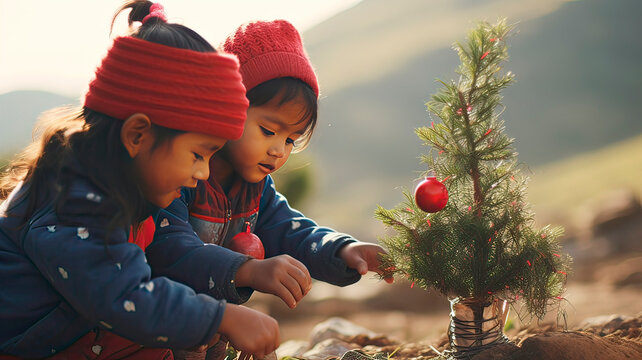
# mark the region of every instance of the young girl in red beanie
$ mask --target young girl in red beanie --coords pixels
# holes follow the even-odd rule
[[[276,191],[270,174],[284,165],[292,151],[303,149],[310,139],[316,124],[319,89],[316,76],[305,51],[298,31],[289,22],[278,20],[269,22],[257,21],[240,27],[223,43],[223,50],[238,55],[240,68],[250,105],[245,128],[240,139],[228,142],[210,161],[210,178],[193,189],[185,189],[182,198],[177,200],[158,217],[154,242],[146,252],[154,272],[183,282],[196,290],[237,303],[245,302],[254,290],[278,295],[292,309],[310,289],[312,278],[341,286],[352,284],[369,271],[378,271],[380,253],[384,251],[379,245],[358,241],[352,237],[318,225],[312,220],[290,207],[285,197]],[[235,235],[246,230],[247,224],[261,240],[265,250],[265,261],[225,250]],[[202,242],[217,244],[223,246],[204,246]]]
[[[241,136],[248,106],[237,60],[232,56],[218,53],[199,35],[183,25],[167,23],[161,6],[147,1],[129,1],[119,11],[130,9],[129,24],[143,23],[132,35],[116,38],[90,84],[82,108],[75,111],[49,113],[43,120],[41,137],[3,172],[0,182],[0,275],[0,358],[107,359],[172,359],[170,348],[196,348],[215,342],[220,334],[229,339],[235,347],[260,357],[278,347],[278,325],[274,319],[259,312],[194,292],[189,287],[164,277],[153,276],[142,249],[133,241],[144,245],[148,241],[132,235],[142,222],[178,198],[182,187],[195,187],[198,180],[208,180],[210,157],[229,140],[236,140]],[[251,327],[239,328],[238,323],[252,323]]]

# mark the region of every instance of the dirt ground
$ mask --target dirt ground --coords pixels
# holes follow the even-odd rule
[[[369,275],[357,283],[341,288],[316,281],[311,291],[295,309],[289,309],[279,299],[263,294],[255,294],[247,305],[272,315],[279,321],[281,332],[281,342],[294,339],[306,340],[315,325],[333,316],[341,316],[356,324],[401,342],[435,342],[446,333],[449,320],[449,302],[439,294],[426,291],[401,281],[389,285]],[[615,314],[629,316],[634,316],[642,311],[642,282],[639,278],[642,273],[639,268],[642,264],[642,254],[633,253],[577,266],[575,275],[570,277],[565,298],[567,302],[565,306],[566,318],[560,318],[559,328],[564,329],[564,322],[571,329],[590,317]],[[513,324],[507,334],[515,333],[526,327],[539,326],[535,320],[528,323],[519,320],[515,309],[510,309],[509,322]],[[540,324],[556,323],[558,311],[553,308]]]
[[[558,359],[562,350],[574,360],[614,358],[609,350],[622,355],[617,359],[640,358],[642,350],[639,325],[642,318],[642,205],[637,196],[628,196],[613,204],[603,204],[582,214],[582,221],[567,228],[568,232],[562,242],[562,251],[573,258],[572,270],[569,274],[562,309],[550,309],[544,320],[523,319],[518,304],[510,310],[505,333],[514,345],[523,340],[518,349],[508,347],[504,358],[494,351],[483,359],[522,358],[524,354],[510,351],[520,351],[535,354],[527,359]],[[403,281],[388,284],[369,274],[355,284],[342,288],[315,281],[311,291],[294,309],[290,309],[277,297],[256,293],[248,305],[273,316],[279,321],[282,343],[291,340],[309,340],[315,326],[331,317],[338,316],[378,334],[382,338],[392,341],[393,348],[376,350],[385,353],[399,348],[396,358],[403,360],[434,357],[431,347],[444,351],[448,343],[446,335],[449,324],[450,305],[447,299],[435,291],[427,291]],[[623,328],[612,333],[594,334],[585,332],[587,319],[591,319],[591,324],[603,324],[621,320]]]

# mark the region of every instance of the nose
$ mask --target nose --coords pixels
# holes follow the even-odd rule
[[[285,142],[283,141],[273,141],[268,150],[268,155],[273,157],[282,158],[285,154],[286,149]]]
[[[195,166],[193,177],[198,180],[207,180],[209,177],[209,162],[207,161],[198,161]]]

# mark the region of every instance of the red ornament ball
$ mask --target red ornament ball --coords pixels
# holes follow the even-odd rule
[[[430,176],[418,184],[415,190],[415,201],[419,208],[426,212],[432,213],[440,211],[446,206],[448,199],[448,192],[444,184],[438,181],[435,176]]]
[[[253,233],[250,232],[250,223],[246,221],[246,231],[239,233],[232,238],[228,247],[230,249],[237,252],[247,255],[251,256],[257,259],[264,259],[265,253],[263,245],[259,237]]]

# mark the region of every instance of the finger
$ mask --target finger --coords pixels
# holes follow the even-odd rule
[[[268,355],[274,354],[274,351],[278,348],[279,344],[279,342],[278,337],[273,340],[276,341],[272,344],[268,344],[265,349],[265,353],[262,357],[261,359],[265,358],[267,360],[267,359],[276,358],[274,355],[270,357]]]
[[[281,283],[287,290],[291,295],[295,301],[292,307],[296,306],[296,305],[303,297],[303,290],[300,284],[296,280],[296,279],[290,276],[288,276],[282,279],[281,278]]]
[[[378,274],[378,275],[383,276],[383,279],[388,283],[393,283],[394,279],[393,275],[389,274],[385,276],[386,272],[379,268],[374,269],[372,270]]]
[[[380,268],[382,264],[380,258],[378,257],[373,258],[375,259],[369,258],[368,261],[369,259],[368,264],[369,270],[374,271]]]
[[[290,263],[297,267],[304,275],[306,278],[310,279],[311,277],[309,271],[305,265],[299,261],[293,258],[290,258]]]
[[[278,325],[278,324],[275,319],[274,325],[275,323],[275,327],[273,331],[274,338],[273,339],[274,343],[273,344],[270,352],[274,352],[280,345],[280,331]]]
[[[368,264],[362,259],[358,259],[355,265],[355,269],[357,270],[359,274],[363,275],[367,274],[368,270]]]
[[[288,273],[296,280],[300,287],[301,291],[303,295],[307,294],[311,287],[311,279],[309,274],[306,269],[305,273],[301,269],[297,267],[293,267]]]
[[[279,287],[278,285],[276,289],[275,290],[275,295],[282,299],[287,306],[293,309],[296,305],[297,301],[290,290],[281,282]]]

